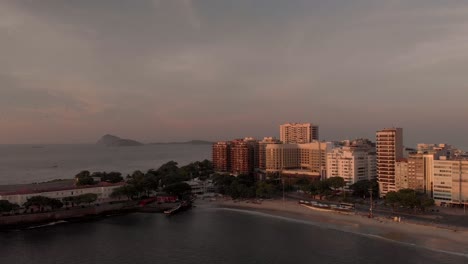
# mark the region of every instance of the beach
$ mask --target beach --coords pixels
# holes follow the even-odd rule
[[[391,241],[395,243],[401,243],[416,247],[468,257],[468,231],[464,228],[451,229],[402,221],[398,222],[385,218],[369,218],[351,213],[331,212],[318,211],[299,204],[294,200],[267,200],[256,203],[249,201],[235,201],[228,199],[218,199],[211,202],[217,207],[226,210],[244,211],[246,213],[254,213],[266,216],[273,216],[283,220],[296,221],[303,224],[308,224],[324,228],[348,232],[364,236]]]

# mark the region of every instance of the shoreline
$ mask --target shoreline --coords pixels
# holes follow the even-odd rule
[[[259,203],[235,202],[231,200],[225,200],[219,199],[211,202],[216,208],[228,210],[234,210],[247,213],[253,213],[260,214],[266,217],[271,216],[284,220],[295,221],[305,224],[309,224],[317,227],[351,233],[368,237],[372,237],[386,240],[397,243],[402,243],[407,245],[460,256],[468,257],[468,230],[465,228],[449,229],[447,228],[402,221],[403,222],[395,222],[389,219],[383,218],[368,218],[358,214],[328,211],[329,212],[318,211],[299,205],[297,201],[287,200],[283,202],[282,200],[269,200]]]

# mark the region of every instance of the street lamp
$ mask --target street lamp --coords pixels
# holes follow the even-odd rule
[[[370,189],[369,187],[370,199],[370,203],[369,214],[369,218],[373,218],[373,191],[372,186]]]

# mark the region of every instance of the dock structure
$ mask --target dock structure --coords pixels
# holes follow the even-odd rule
[[[164,215],[165,214],[168,216],[172,215],[185,210],[191,207],[192,205],[192,200],[188,200],[190,201],[184,201],[180,203],[175,207],[164,211]]]

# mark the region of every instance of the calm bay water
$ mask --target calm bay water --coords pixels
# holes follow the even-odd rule
[[[271,217],[257,213],[216,208],[208,204],[202,204],[194,209],[172,217],[167,217],[161,214],[133,214],[111,217],[99,220],[79,223],[69,223],[26,230],[0,232],[0,263],[13,263],[20,264],[39,263],[101,264],[109,263],[116,264],[163,263],[167,264],[202,263],[208,264],[215,263],[344,263],[468,263],[468,258],[445,253],[437,252],[375,238],[328,229],[302,223],[291,219]],[[0,184],[37,182],[60,178],[70,178],[78,172],[85,169],[92,171],[119,171],[128,174],[137,169],[144,170],[157,167],[170,160],[175,160],[181,165],[211,157],[211,149],[210,145],[159,145],[135,147],[110,148],[92,145],[47,145],[39,148],[26,145],[2,145],[0,149]]]
[[[55,179],[74,178],[72,177],[82,170],[97,171],[118,171],[125,174],[130,173],[136,170],[141,170],[145,171],[151,168],[157,168],[164,163],[171,160],[177,161],[181,166],[197,160],[210,159],[211,155],[211,145],[173,144],[163,144],[161,145],[149,145],[134,147],[109,147],[94,145],[0,145],[0,184],[11,184],[37,182],[46,181]]]
[[[20,264],[39,263],[101,264],[154,263],[176,264],[191,263],[243,263],[379,263],[467,263],[468,258],[441,253],[387,241],[299,223],[293,220],[275,218],[259,214],[212,208],[208,206],[200,206],[171,218],[160,214],[135,214],[111,217],[97,221],[57,225],[50,227],[19,231],[0,232],[0,263],[15,263]]]

